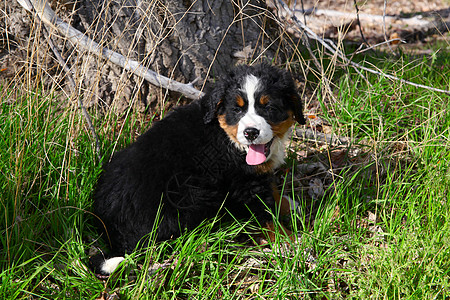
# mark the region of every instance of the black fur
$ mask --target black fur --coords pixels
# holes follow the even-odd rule
[[[154,237],[158,242],[179,236],[183,230],[194,228],[204,220],[215,216],[225,200],[225,207],[238,218],[250,216],[250,210],[262,225],[272,219],[266,207],[273,209],[275,205],[271,187],[273,172],[259,172],[257,167],[248,165],[245,160],[246,153],[235,146],[218,122],[217,115],[225,115],[228,124],[233,125],[238,120],[241,113],[235,109],[235,99],[244,75],[251,73],[259,78],[264,85],[260,92],[270,95],[273,100],[272,108],[258,108],[258,113],[270,122],[276,123],[287,118],[287,111],[293,112],[298,123],[304,123],[300,100],[290,74],[267,65],[259,65],[254,67],[242,66],[235,69],[229,77],[216,83],[211,91],[199,101],[175,109],[161,121],[157,122],[145,133],[126,149],[114,154],[110,162],[106,164],[98,182],[94,197],[94,212],[101,220],[98,225],[99,229],[107,232],[111,247],[110,256],[122,255],[133,250],[141,239],[155,228]],[[155,224],[159,208],[159,223]]]

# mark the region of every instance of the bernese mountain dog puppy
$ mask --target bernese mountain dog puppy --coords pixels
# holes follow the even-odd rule
[[[237,218],[247,218],[253,215],[262,226],[271,223],[272,216],[268,209],[274,209],[280,197],[274,189],[273,171],[283,163],[285,146],[289,129],[295,122],[305,124],[301,101],[290,73],[266,64],[253,66],[237,66],[226,79],[217,82],[209,92],[199,100],[185,106],[176,108],[164,118],[155,124],[128,147],[114,154],[110,162],[105,165],[97,185],[94,197],[94,211],[99,220],[98,226],[110,243],[111,249],[109,256],[99,255],[91,260],[97,273],[105,275],[112,273],[122,260],[125,253],[133,251],[142,238],[153,232],[152,238],[161,241],[177,237],[185,230],[193,229],[206,219],[215,217],[222,206]]]

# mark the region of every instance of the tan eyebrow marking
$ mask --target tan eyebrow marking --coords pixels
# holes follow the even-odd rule
[[[265,95],[264,95],[260,97],[259,101],[261,104],[262,105],[266,105],[269,101],[270,100],[269,96]]]
[[[243,107],[245,104],[244,100],[239,94],[236,98],[236,102],[239,107]]]

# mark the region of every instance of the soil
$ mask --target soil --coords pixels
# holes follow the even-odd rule
[[[440,1],[413,1],[409,0],[391,1],[386,1],[386,7],[384,7],[384,0],[360,1],[339,0],[335,1],[324,1],[304,0],[302,1],[290,1],[290,8],[296,12],[296,16],[318,35],[325,38],[343,39],[360,43],[365,41],[370,45],[378,44],[390,39],[399,39],[411,45],[430,41],[430,37],[435,35],[436,39],[448,39],[449,35],[444,35],[450,28],[450,1],[446,0]],[[277,0],[270,0],[270,6],[277,7]],[[357,3],[358,15],[361,26],[359,28],[355,2]],[[401,41],[393,41],[390,45],[399,45]],[[291,28],[287,30],[294,33],[298,30]]]

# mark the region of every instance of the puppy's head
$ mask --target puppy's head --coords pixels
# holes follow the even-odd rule
[[[270,163],[271,167],[276,167],[282,163],[284,155],[284,140],[290,127],[297,121],[301,124],[305,123],[302,111],[301,99],[297,92],[291,75],[287,72],[265,64],[254,66],[239,66],[225,80],[218,82],[210,93],[202,99],[202,105],[205,109],[204,122],[209,123],[213,118],[217,118],[221,127],[227,134],[236,147],[246,152],[246,162],[250,165],[260,165]]]

